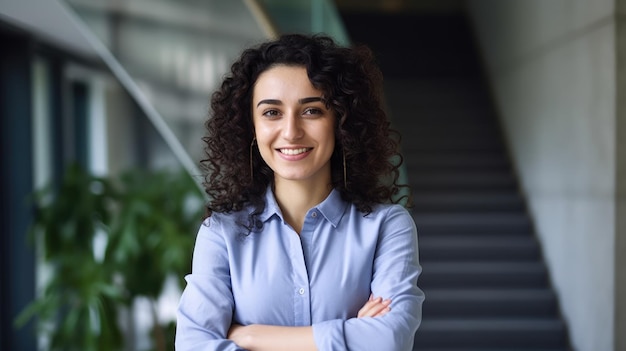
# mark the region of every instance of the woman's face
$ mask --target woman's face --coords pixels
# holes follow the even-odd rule
[[[294,181],[303,181],[318,185],[330,185],[330,159],[335,146],[334,137],[335,116],[334,112],[326,108],[321,91],[313,87],[304,67],[279,65],[268,69],[259,76],[254,87],[252,101],[252,114],[256,138],[261,156],[274,173],[276,183],[283,180]]]

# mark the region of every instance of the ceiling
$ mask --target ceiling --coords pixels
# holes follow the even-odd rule
[[[62,3],[57,0],[0,0],[0,20],[4,21],[32,33],[40,40],[52,42],[58,46],[85,56],[95,56],[96,54],[91,45],[83,35],[76,30],[76,26],[73,19],[69,14],[68,10]]]

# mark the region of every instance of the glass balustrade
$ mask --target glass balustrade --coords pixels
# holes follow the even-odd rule
[[[203,124],[208,114],[210,94],[217,86],[233,61],[245,47],[282,33],[290,32],[309,33],[323,32],[333,36],[343,43],[348,41],[333,3],[329,1],[310,0],[306,1],[252,0],[130,0],[103,1],[99,0],[64,0],[71,12],[76,14],[77,22],[105,62],[152,122],[170,147],[188,170],[197,174],[196,167],[202,156]]]

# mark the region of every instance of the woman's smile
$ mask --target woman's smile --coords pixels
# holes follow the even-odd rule
[[[308,148],[297,148],[295,149],[283,148],[278,150],[285,155],[299,155],[311,150],[313,149]]]

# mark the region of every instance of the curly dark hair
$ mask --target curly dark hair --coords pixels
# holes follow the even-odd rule
[[[206,158],[200,162],[205,174],[204,188],[210,199],[207,205],[207,217],[214,212],[228,212],[241,210],[244,206],[251,205],[255,208],[254,215],[262,212],[265,206],[264,193],[273,180],[273,171],[267,166],[253,142],[254,132],[251,110],[253,87],[260,74],[275,65],[304,66],[314,87],[322,92],[327,107],[336,114],[335,149],[331,158],[331,174],[332,186],[340,192],[344,200],[354,203],[360,211],[366,214],[371,213],[373,205],[380,203],[398,203],[404,199],[400,195],[400,189],[407,186],[398,183],[400,166],[403,160],[399,152],[399,134],[390,129],[390,123],[383,108],[382,93],[382,75],[369,48],[363,46],[348,48],[339,46],[329,37],[322,35],[308,35],[291,34],[280,37],[244,51],[211,99],[211,114],[206,124],[208,132],[204,138]],[[344,182],[344,156],[347,174]]]

